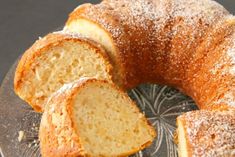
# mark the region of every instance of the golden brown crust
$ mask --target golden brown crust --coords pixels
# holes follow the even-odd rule
[[[193,156],[203,156],[207,157],[211,156],[215,157],[226,156],[232,155],[232,154],[235,149],[235,112],[233,111],[213,111],[201,110],[199,111],[195,111],[184,114],[182,116],[178,117],[177,122],[180,121],[184,128],[185,133],[185,137],[187,145],[187,151],[190,157]]]
[[[181,89],[186,93],[192,96],[188,91],[191,88],[189,83],[187,81],[192,79],[194,76],[188,75],[188,71],[190,72],[194,70],[194,61],[196,60],[195,55],[204,53],[198,52],[198,48],[200,48],[203,43],[208,40],[207,37],[210,32],[214,29],[216,24],[220,21],[224,19],[229,14],[224,8],[213,2],[209,0],[190,1],[184,0],[172,0],[172,10],[172,22],[170,38],[171,38],[170,45],[169,53],[167,57],[166,66],[167,66],[166,71],[167,82],[172,82],[173,85]],[[200,67],[200,63],[195,65]]]
[[[193,1],[183,0],[167,0],[163,1],[157,0],[105,0],[101,3],[96,5],[88,4],[83,5],[71,13],[66,25],[68,25],[78,19],[84,19],[96,25],[105,31],[111,37],[116,53],[112,62],[118,70],[118,83],[126,89],[132,88],[142,83],[155,83],[171,85],[180,89],[195,100],[200,109],[217,110],[218,113],[223,110],[231,110],[235,109],[235,93],[234,89],[235,84],[234,71],[235,58],[234,54],[235,24],[235,19],[222,7],[213,1],[207,0],[197,0]],[[15,81],[15,87],[16,93],[21,83],[21,79],[24,75],[24,70],[28,68],[41,49],[46,45],[59,44],[60,36],[55,40],[48,38],[46,42],[41,41],[37,43],[26,52],[18,66]],[[33,54],[32,51],[39,51]],[[37,106],[33,107],[37,110]]]
[[[68,85],[68,87],[62,89],[53,95],[49,101],[48,99],[48,102],[42,117],[39,133],[40,144],[41,152],[42,156],[49,157],[56,157],[54,156],[63,157],[68,156],[81,157],[85,157],[84,151],[80,143],[79,142],[79,137],[75,132],[72,122],[68,113],[68,108],[67,104],[70,100],[71,98],[71,94],[75,91],[76,87],[74,86]]]
[[[226,18],[220,22],[216,25],[214,27],[205,37],[206,40],[197,47],[197,51],[193,55],[193,59],[189,65],[190,68],[187,71],[185,82],[185,86],[184,88],[191,97],[193,97],[200,109],[212,109],[214,104],[219,99],[219,95],[227,91],[227,85],[231,84],[231,80],[235,78],[230,74],[228,69],[233,68],[229,64],[229,60],[227,53],[232,45],[231,40],[234,33],[235,27],[234,19],[229,20]],[[221,104],[221,108],[226,108],[225,103],[223,107]],[[228,70],[225,75],[224,70]],[[218,105],[213,107],[218,108]],[[216,69],[220,67],[222,69]]]
[[[64,42],[65,41],[71,41],[78,42],[84,45],[89,45],[89,47],[93,49],[100,57],[104,58],[104,60],[108,61],[110,60],[102,46],[88,39],[77,34],[70,34],[66,32],[55,32],[49,34],[42,38],[36,41],[23,55],[20,61],[19,62],[15,72],[14,83],[14,89],[16,93],[20,96],[21,96],[20,89],[24,82],[25,75],[26,75],[31,66],[34,62],[34,60],[44,52],[52,47],[58,46]],[[42,104],[36,104],[32,102],[32,98],[28,98],[27,100],[23,99],[27,102],[38,112],[42,112]],[[106,71],[109,72],[109,73],[112,78],[112,68],[111,64],[106,66]]]
[[[132,58],[128,58],[127,54],[128,54],[130,48],[130,44],[127,30],[123,27],[122,26],[121,21],[120,21],[116,12],[112,10],[112,9],[109,5],[105,3],[100,3],[102,4],[95,5],[87,4],[80,6],[71,13],[67,22],[66,25],[68,25],[72,22],[77,20],[78,19],[84,19],[90,22],[104,30],[110,36],[113,41],[113,45],[115,46],[115,56],[113,56],[113,63],[116,68],[113,68],[118,70],[115,75],[119,75],[118,78],[119,76],[118,84],[119,84],[125,88],[129,88],[133,86],[129,84],[135,84],[139,82],[134,72],[133,63],[136,61]],[[128,73],[131,77],[132,78],[127,78]],[[132,79],[131,83],[128,81]]]
[[[90,156],[88,153],[87,155],[79,141],[79,133],[76,129],[73,119],[72,115],[73,111],[73,106],[72,102],[77,93],[90,83],[95,82],[99,84],[107,84],[108,82],[105,80],[98,80],[94,78],[83,78],[79,80],[69,84],[64,85],[61,89],[52,95],[50,99],[49,99],[42,117],[39,134],[40,141],[40,145],[42,156],[53,157],[51,156],[57,157],[73,156],[80,157]],[[147,121],[134,103],[134,102],[130,100],[131,103],[138,113],[142,115],[142,120],[145,121],[149,128],[150,133],[152,136],[152,140],[153,140],[156,135],[155,131],[152,127]],[[137,148],[128,152],[123,153],[120,157],[125,157],[129,155],[139,151],[145,148],[150,145],[153,141],[148,141],[148,142]],[[109,83],[114,89],[120,91],[118,92],[123,93],[123,91],[111,83]],[[128,99],[131,98],[124,96]]]
[[[74,21],[81,18],[91,21],[98,25],[111,36],[116,47],[117,56],[121,56],[117,60],[118,65],[123,65],[125,73],[123,73],[126,81],[125,89],[134,87],[142,83],[154,83],[171,85],[178,88],[193,98],[197,103],[200,108],[213,108],[217,109],[219,105],[214,105],[213,101],[218,101],[218,96],[228,89],[222,87],[233,79],[232,75],[222,79],[223,73],[212,74],[210,70],[209,64],[215,66],[217,59],[222,56],[227,57],[225,49],[229,49],[231,44],[226,39],[230,37],[234,32],[234,17],[225,9],[217,3],[209,0],[200,0],[196,1],[178,0],[155,1],[151,0],[106,0],[97,5],[87,4],[80,7],[71,13],[66,25],[68,25]],[[120,30],[122,34],[126,35],[122,38],[115,38],[117,33],[113,30]],[[222,104],[219,109],[224,109],[231,108],[227,104]],[[216,83],[215,77],[221,78],[220,83]],[[120,41],[124,41],[124,46]],[[221,60],[221,64],[226,61]]]

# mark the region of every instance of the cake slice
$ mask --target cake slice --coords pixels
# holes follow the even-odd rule
[[[132,67],[136,60],[134,56],[130,58],[128,54],[131,48],[128,34],[122,24],[120,20],[114,10],[111,11],[111,8],[103,3],[101,4],[93,5],[88,3],[79,6],[70,14],[65,26],[64,30],[81,34],[86,37],[101,44],[105,48],[106,52],[109,56],[112,63],[114,70],[113,68],[115,74],[113,78],[117,84],[125,89],[134,88],[138,81],[138,77],[136,77],[134,72],[136,69]]]
[[[17,95],[31,105],[35,110],[39,112],[43,111],[45,102],[46,102],[48,97],[66,83],[74,81],[82,77],[94,77],[111,81],[112,79],[111,75],[112,71],[112,67],[109,61],[109,59],[102,47],[94,42],[82,37],[78,35],[70,34],[63,32],[56,32],[50,34],[39,40],[35,42],[35,44],[25,52],[19,63],[15,73],[14,88]]]
[[[68,157],[72,156],[87,157],[116,157],[127,156],[145,148],[151,144],[156,134],[153,128],[149,124],[144,116],[138,109],[132,100],[128,96],[128,95],[115,86],[113,83],[109,83],[105,81],[94,79],[83,79],[72,83],[64,85],[59,91],[52,95],[47,104],[42,117],[39,134],[41,151],[42,156],[47,157]]]
[[[211,111],[201,110],[197,111],[189,112],[177,118],[177,123],[178,127],[177,132],[177,138],[179,157],[235,157],[235,111]]]

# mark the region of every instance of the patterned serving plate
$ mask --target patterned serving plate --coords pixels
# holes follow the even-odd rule
[[[150,147],[132,156],[133,157],[177,157],[177,148],[173,141],[174,133],[176,126],[176,117],[185,112],[197,109],[192,99],[184,95],[177,90],[166,86],[162,86],[151,84],[145,84],[147,85],[142,85],[128,92],[131,98],[136,101],[139,107],[153,125],[157,132],[157,137]],[[35,112],[24,102],[16,96],[13,90],[13,80],[16,64],[14,64],[6,76],[0,90],[0,151],[2,151],[2,156],[7,157],[40,157],[40,153],[38,137],[38,132],[41,115]],[[21,137],[18,136],[20,132]]]

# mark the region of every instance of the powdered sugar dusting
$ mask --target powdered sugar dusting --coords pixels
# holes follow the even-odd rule
[[[82,77],[78,80],[76,80],[72,82],[64,84],[62,87],[52,94],[51,95],[48,99],[45,106],[46,106],[51,103],[51,100],[55,97],[59,95],[66,94],[67,94],[73,91],[73,89],[80,85],[81,83],[86,82],[84,81],[91,79],[88,77]],[[54,108],[52,107],[50,107],[50,110],[54,110]]]
[[[221,112],[217,111],[206,111],[200,110],[202,111],[191,112],[184,114],[186,115],[181,116],[185,121],[186,122],[185,126],[187,134],[187,137],[192,148],[192,156],[197,157],[195,156],[210,157],[214,157],[232,153],[233,150],[234,152],[235,146],[235,112],[233,111],[225,111]]]
[[[170,3],[167,3],[167,1],[157,0],[159,1],[143,0],[124,0],[120,1],[114,0],[109,0],[108,3],[116,13],[118,13],[119,18],[124,26],[128,26],[130,30],[134,30],[142,31],[139,33],[144,33],[144,31],[147,35],[149,33],[151,34],[153,30],[156,31],[160,29],[163,29],[166,24],[166,21],[170,19],[170,15],[169,8]],[[154,36],[156,37],[154,38],[158,37],[160,36]],[[132,32],[128,32],[126,33],[130,33]]]
[[[211,30],[217,23],[230,14],[225,8],[216,2],[211,0],[195,0],[191,1],[187,0],[104,0],[100,4],[87,6],[80,13],[78,8],[78,17],[86,18],[97,23],[110,33],[114,41],[111,45],[114,45],[120,53],[114,52],[113,53],[121,56],[121,59],[124,66],[124,80],[130,84],[135,81],[137,82],[146,81],[156,75],[171,81],[170,84],[176,84],[182,82],[186,70],[181,69],[188,69],[188,64],[192,58],[192,53],[195,53],[197,46],[204,40],[203,35],[207,35],[208,29]],[[211,43],[207,42],[210,46],[213,45],[213,39],[211,39]],[[145,66],[141,66],[143,61],[145,62]],[[116,64],[116,56],[113,62]],[[74,16],[71,20],[76,19]]]
[[[173,0],[173,6],[174,12],[173,16],[179,16],[184,18],[188,23],[189,24],[193,26],[198,19],[204,20],[202,21],[209,24],[216,22],[218,18],[227,14],[229,14],[223,6],[214,1],[210,0],[198,0],[194,1],[182,0]]]
[[[189,60],[191,51],[193,52],[193,47],[207,30],[219,21],[229,14],[229,12],[216,2],[209,0],[199,0],[195,1],[181,0],[154,0],[156,1],[148,0],[107,0],[102,3],[107,3],[107,5],[111,6],[112,11],[115,11],[124,28],[127,28],[127,33],[129,36],[131,45],[131,53],[127,55],[136,54],[135,60],[136,64],[140,63],[144,60],[140,56],[148,55],[148,63],[153,65],[157,64],[168,57],[172,65],[168,65],[171,67],[170,72],[174,74],[183,73],[177,69],[185,68],[187,65],[186,60]],[[142,69],[138,68],[138,73],[144,74],[147,71],[151,71],[152,66],[146,66]],[[177,80],[181,80],[183,78],[178,78],[174,76],[170,75],[170,78]],[[178,51],[186,51],[181,57]],[[172,48],[172,52],[169,50],[165,53],[167,47]],[[182,43],[178,43],[176,41],[181,39]],[[179,58],[184,58],[186,61],[183,61]],[[156,49],[151,49],[152,46]],[[176,43],[170,43],[175,41]],[[151,53],[147,52],[151,50]],[[166,71],[165,73],[162,75],[166,75]],[[186,53],[188,49],[188,54]]]
[[[90,78],[88,77],[82,77],[78,80],[76,80],[74,81],[63,85],[55,94],[56,95],[63,93],[76,87],[83,82],[84,82]]]
[[[148,0],[124,0],[120,1],[116,0],[107,0],[108,4],[115,10],[120,13],[120,17],[123,23],[131,27],[140,27],[146,31],[153,30],[157,29],[162,28],[166,25],[166,21],[172,20],[176,17],[182,17],[185,22],[192,27],[196,25],[199,19],[201,19],[203,23],[211,24],[215,22],[222,17],[229,14],[223,6],[214,1],[208,0],[199,0],[195,1],[181,0],[158,0],[154,1]],[[150,24],[147,22],[151,21],[151,27],[155,29],[149,29]]]
[[[232,45],[230,47],[227,51],[228,57],[230,57],[231,63],[230,62],[231,66],[231,67],[229,71],[232,75],[235,75],[235,38],[234,40],[235,35],[231,36],[234,38],[232,38],[233,42],[232,40]]]
[[[218,100],[217,104],[223,104],[228,105],[234,107],[235,107],[235,91],[227,91],[229,92],[225,93],[223,97]]]
[[[62,35],[69,36],[73,38],[79,38],[77,39],[86,38],[81,34],[68,31],[65,27],[65,29],[59,31],[53,32],[53,34],[57,34]]]

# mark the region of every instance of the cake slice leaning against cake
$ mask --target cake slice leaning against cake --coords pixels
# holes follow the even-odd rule
[[[194,111],[186,113],[181,116],[177,117],[177,123],[178,127],[177,132],[177,138],[179,157],[235,157],[235,110],[225,111],[213,111],[201,110],[199,111]]]
[[[48,97],[66,83],[69,83],[78,79],[81,77],[94,77],[108,80],[112,81],[112,66],[109,61],[109,57],[107,56],[105,51],[100,45],[78,35],[70,34],[63,32],[56,32],[50,34],[39,40],[34,43],[32,47],[27,50],[22,57],[20,61],[16,70],[14,82],[14,88],[17,95],[31,105],[35,110],[40,112],[43,111],[45,102],[46,102]]]
[[[72,83],[64,85],[61,89],[50,97],[44,111],[41,122],[39,134],[41,151],[42,157],[71,157],[122,157],[130,155],[143,149],[151,144],[156,134],[154,130],[143,115],[138,109],[134,102],[129,98],[127,94],[122,91],[112,83],[100,80],[84,78]]]

